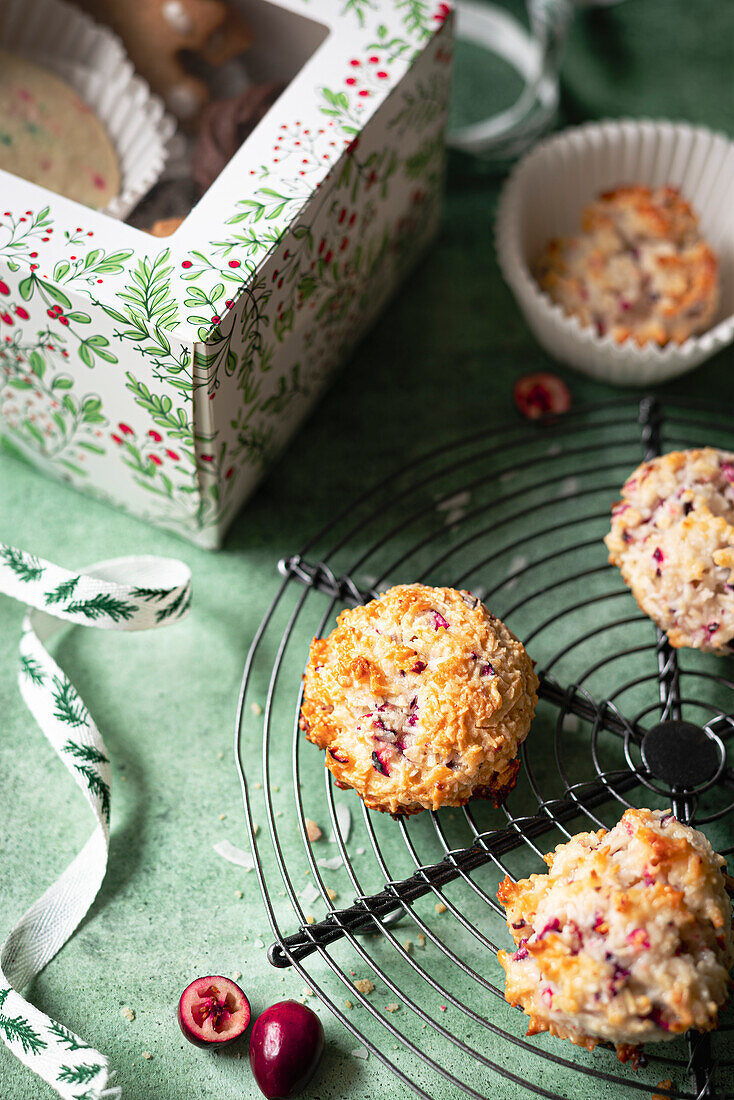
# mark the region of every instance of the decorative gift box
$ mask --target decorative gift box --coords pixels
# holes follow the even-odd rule
[[[333,372],[370,324],[437,230],[444,168],[444,135],[453,52],[449,6],[421,0],[323,0],[305,7],[300,0],[249,0],[241,5],[258,45],[252,52],[256,80],[291,79],[273,106],[173,235],[164,241],[0,170],[0,438],[5,446],[56,477],[209,548],[219,545],[227,525],[307,414]]]

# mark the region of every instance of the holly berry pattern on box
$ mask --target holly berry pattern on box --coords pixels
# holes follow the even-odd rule
[[[323,0],[318,15],[331,32],[178,232],[166,243],[1,172],[6,207],[0,211],[0,436],[6,446],[54,476],[206,546],[218,546],[227,525],[296,430],[327,383],[437,230],[444,168],[444,136],[453,46],[448,6],[412,0]]]

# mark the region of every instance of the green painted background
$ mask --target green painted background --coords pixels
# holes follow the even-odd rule
[[[256,880],[215,856],[211,847],[221,838],[244,844],[243,818],[231,749],[234,706],[243,663],[252,635],[277,586],[276,560],[299,547],[337,507],[407,459],[450,438],[515,419],[510,387],[517,374],[553,366],[532,341],[498,272],[492,245],[492,221],[500,180],[476,162],[456,157],[451,160],[444,222],[440,241],[345,369],[296,441],[235,524],[223,552],[214,557],[47,481],[10,457],[0,455],[0,538],[69,567],[125,553],[158,553],[183,557],[194,571],[195,607],[187,622],[154,634],[125,636],[75,629],[58,646],[59,658],[91,709],[111,752],[113,771],[112,854],[106,883],[81,930],[29,990],[34,1002],[109,1055],[126,1100],[179,1100],[257,1096],[247,1065],[236,1051],[210,1058],[184,1043],[173,1017],[179,992],[196,974],[240,972],[256,1011],[281,996],[301,996],[302,980],[272,971],[255,939],[270,940]],[[734,11],[721,0],[629,0],[618,7],[579,14],[564,65],[563,112],[566,122],[621,114],[700,121],[734,134]],[[22,608],[0,597],[0,931],[2,935],[83,845],[91,824],[77,791],[27,714],[16,688],[15,672]],[[328,1053],[308,1098],[362,1100],[408,1095],[374,1059],[360,1062],[349,1055],[356,1041],[322,1009]],[[456,111],[468,118],[481,96],[496,108],[512,80],[471,52],[459,53]],[[730,413],[734,396],[734,354],[730,351],[660,392],[709,398]],[[51,1093],[0,1047],[0,1096],[5,1100],[42,1100]],[[617,1095],[596,1084],[579,1093],[551,1064],[542,1064],[542,1084],[566,1095]],[[615,391],[561,370],[578,401],[604,399]],[[519,1076],[537,1078],[539,1061],[504,1047],[500,1054]],[[519,1094],[513,1085],[474,1073],[470,1083],[504,1100]],[[416,1078],[438,1097],[450,1094],[431,1077]],[[120,1015],[125,1005],[137,1013],[133,1024]],[[394,999],[378,988],[380,1003]],[[508,1021],[502,1004],[491,1008]]]

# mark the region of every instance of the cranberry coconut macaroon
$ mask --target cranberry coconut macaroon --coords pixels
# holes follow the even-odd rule
[[[299,724],[309,740],[326,751],[326,764],[340,787],[355,789],[368,807],[396,815],[465,804],[472,797],[491,798],[497,805],[515,785],[519,769],[518,748],[527,735],[537,701],[538,680],[525,649],[508,628],[468,592],[415,584],[396,586],[363,607],[342,611],[329,638],[313,640],[304,679],[304,697]]]
[[[612,508],[612,527],[605,540],[611,563],[617,565],[640,607],[666,633],[673,647],[692,647],[722,655],[733,650],[734,635],[734,454],[709,448],[670,453],[641,464],[624,483],[621,500]]]
[[[715,853],[703,834],[678,822],[669,812],[630,808],[612,830],[578,834],[545,858],[550,870],[515,883],[506,877],[498,892],[516,948],[514,953],[500,951],[498,957],[506,973],[505,998],[530,1016],[529,1034],[546,1031],[592,1050],[599,1040],[614,1043],[620,1060],[637,1060],[641,1043],[671,1039],[690,1028],[704,1031],[716,1028],[718,1011],[728,997],[728,974],[733,960],[731,902],[726,893],[722,857]]]
[[[636,184],[610,190],[583,210],[580,235],[550,241],[534,268],[539,286],[569,315],[576,316],[584,327],[594,325],[599,336],[610,333],[618,343],[631,339],[641,346],[649,341],[663,345],[670,341],[681,344],[690,336],[704,332],[713,322],[719,302],[718,261],[710,246],[699,235],[697,217],[677,189],[667,186],[652,188]]]

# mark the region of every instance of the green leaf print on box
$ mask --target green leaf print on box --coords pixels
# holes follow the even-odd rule
[[[102,429],[106,422],[100,397],[92,392],[76,397],[73,378],[64,372],[55,372],[50,365],[50,352],[58,362],[58,349],[49,330],[42,330],[33,343],[24,343],[18,330],[6,344],[0,344],[0,426],[4,425],[13,437],[34,453],[61,466],[79,476],[89,476],[85,467],[88,455],[105,455]]]
[[[132,270],[132,277],[118,293],[119,309],[99,302],[106,315],[124,328],[114,329],[114,335],[117,340],[132,342],[139,353],[151,361],[154,378],[170,385],[182,394],[192,393],[194,384],[191,372],[191,358],[188,348],[180,346],[175,348],[167,335],[179,326],[178,304],[171,291],[170,278],[172,270],[169,248],[154,257],[143,256]]]

